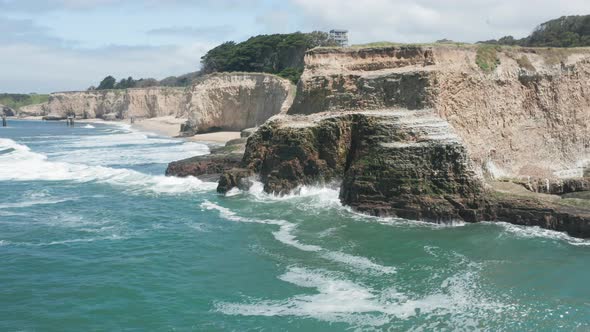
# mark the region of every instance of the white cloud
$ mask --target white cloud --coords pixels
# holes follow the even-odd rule
[[[404,42],[428,42],[444,38],[460,41],[472,42],[510,35],[517,37],[523,37],[529,34],[535,26],[545,21],[564,15],[579,15],[590,14],[590,2],[586,0],[570,0],[566,1],[552,0],[419,0],[412,1],[405,0],[291,0],[292,4],[302,11],[306,23],[317,29],[344,28],[350,30],[350,36],[353,42],[366,42],[382,40]]]
[[[44,45],[20,44],[0,45],[0,91],[13,92],[47,92],[83,89],[91,85],[95,85],[107,75],[112,75],[118,78],[132,76],[136,78],[147,77],[152,77],[160,79],[172,75],[178,75],[198,70],[200,56],[204,54],[212,45],[196,43],[184,46],[144,47],[111,46],[101,48],[80,50],[65,48],[58,48]]]

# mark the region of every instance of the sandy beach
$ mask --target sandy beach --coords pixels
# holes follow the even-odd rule
[[[180,127],[186,120],[173,117],[174,116],[168,116],[164,117],[160,117],[138,120],[131,127],[139,130],[151,132],[162,135],[173,137],[178,137],[180,134]],[[216,132],[196,135],[188,137],[182,137],[190,141],[221,143],[225,143],[233,139],[240,138],[240,132],[220,131],[221,132]]]

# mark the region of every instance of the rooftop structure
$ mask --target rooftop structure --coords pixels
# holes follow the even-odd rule
[[[344,30],[334,29],[335,30],[330,30],[329,35],[330,33],[330,38],[334,40],[340,47],[347,47],[348,45],[348,30]]]

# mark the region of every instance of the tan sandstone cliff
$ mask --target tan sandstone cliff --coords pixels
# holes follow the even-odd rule
[[[190,134],[218,129],[239,130],[256,126],[263,123],[272,116],[286,111],[294,96],[294,89],[289,81],[272,75],[253,73],[225,73],[209,75],[201,78],[188,88],[179,88],[161,87],[75,92],[62,92],[50,94],[48,103],[23,107],[18,114],[22,116],[48,116],[63,117],[75,114],[78,118],[127,119],[133,117],[138,119],[171,116],[187,120],[186,131]]]
[[[583,176],[590,153],[590,51],[586,49],[551,50],[543,49],[500,48],[494,56],[493,66],[483,66],[478,54],[479,46],[403,46],[398,47],[359,49],[314,49],[306,54],[305,70],[298,85],[296,98],[287,113],[273,117],[249,138],[243,159],[238,168],[225,172],[220,178],[218,191],[223,193],[234,187],[247,188],[253,175],[263,182],[266,192],[285,195],[301,186],[339,181],[341,202],[358,211],[376,215],[435,221],[462,220],[466,221],[499,220],[565,231],[575,236],[590,237],[590,209],[572,207],[561,202],[543,200],[532,194],[515,196],[512,192],[500,191],[491,180],[499,178],[519,178],[513,185],[538,189],[539,177],[553,178],[546,191],[567,191],[587,188],[585,179],[564,184],[555,181],[561,177]]]
[[[292,102],[295,94],[294,88],[289,81],[272,75],[252,73],[246,74],[232,74],[220,73],[210,75],[191,86],[188,92],[188,98],[187,109],[188,119],[185,129],[189,132],[200,132],[212,129],[237,130],[259,126],[272,116],[281,113],[286,113]]]
[[[563,177],[582,176],[583,168],[590,163],[590,49],[571,49],[565,50],[505,48],[498,52],[499,67],[489,74],[476,65],[477,47],[410,47],[356,50],[318,50],[307,53],[306,67],[291,114],[307,114],[328,111],[389,109],[387,108],[429,109],[448,122],[467,147],[471,158],[481,174],[502,177],[536,176],[541,177]]]

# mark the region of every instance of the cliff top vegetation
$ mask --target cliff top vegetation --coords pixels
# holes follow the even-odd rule
[[[30,105],[43,103],[49,100],[49,95],[45,94],[14,94],[2,93],[0,96],[0,104],[7,106],[14,109],[18,109],[18,108]]]
[[[327,33],[316,31],[309,33],[303,33],[299,32],[287,34],[258,35],[240,43],[236,43],[232,41],[226,42],[210,50],[201,58],[202,70],[205,74],[216,72],[262,72],[274,74],[289,79],[296,84],[303,71],[305,52],[309,49],[320,46],[331,46],[336,45]]]
[[[527,37],[520,39],[516,39],[512,36],[506,36],[496,40],[490,40],[479,43],[516,46],[537,47],[579,47],[590,46],[590,15],[583,16],[564,16],[560,18],[548,21],[540,25]]]

